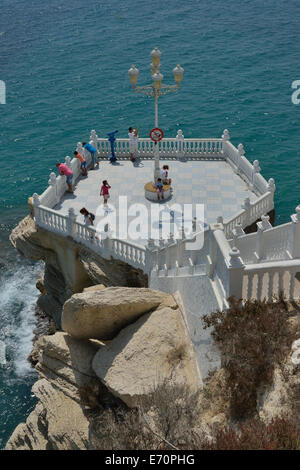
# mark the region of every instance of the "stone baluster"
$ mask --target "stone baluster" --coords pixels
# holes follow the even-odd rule
[[[294,298],[295,280],[295,272],[290,272],[289,286],[288,295],[288,299],[293,300]]]
[[[252,273],[248,273],[247,280],[247,290],[246,299],[249,300],[253,298],[252,291],[253,293],[253,286],[254,274]]]
[[[177,146],[177,156],[178,158],[182,158],[184,155],[184,136],[182,132],[183,131],[179,129],[177,135],[176,134]]]
[[[243,290],[243,275],[245,267],[244,263],[240,257],[240,251],[234,246],[229,253],[229,289],[228,296],[234,296],[237,300],[242,298]]]
[[[192,231],[195,233],[197,229],[197,217],[194,217],[192,223]]]
[[[268,216],[261,216],[261,222],[257,222],[256,248],[256,255],[259,261],[260,260],[264,258],[264,231],[268,229],[272,228],[272,226],[269,221],[270,217]]]
[[[284,286],[283,279],[284,271],[279,271],[278,274],[278,294],[283,293],[284,295]]]
[[[74,208],[70,207],[68,211],[68,215],[66,223],[66,226],[68,235],[74,238],[76,235],[75,230],[75,226],[76,216]]]
[[[263,280],[264,274],[262,273],[258,273],[257,276],[257,282],[256,295],[256,299],[258,300],[262,300],[263,286]]]
[[[300,258],[300,206],[299,204],[296,208],[296,214],[291,215],[291,222],[292,220],[291,229],[292,232],[291,237],[291,254],[293,259],[297,259]]]
[[[164,240],[161,235],[159,238],[159,247],[157,255],[157,261],[158,269],[159,271],[162,264],[162,261],[163,257],[162,250],[163,250],[165,245]]]
[[[267,296],[267,300],[271,300],[273,295],[274,289],[274,280],[275,272],[273,271],[269,271],[268,274],[268,281]]]

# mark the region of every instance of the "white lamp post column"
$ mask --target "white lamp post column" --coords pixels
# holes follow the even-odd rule
[[[175,85],[166,85],[162,84],[163,76],[160,72],[160,59],[161,53],[156,46],[151,52],[152,63],[150,65],[153,83],[151,85],[141,86],[137,86],[138,76],[139,71],[134,65],[128,70],[130,81],[135,92],[144,94],[148,96],[152,96],[154,98],[155,110],[155,128],[158,128],[158,101],[159,97],[171,92],[177,91],[183,78],[184,69],[178,64],[173,70]],[[157,142],[154,147],[154,182],[155,184],[160,176],[159,159],[159,150]]]

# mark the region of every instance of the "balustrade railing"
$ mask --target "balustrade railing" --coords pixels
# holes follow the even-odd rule
[[[180,140],[176,138],[165,138],[158,143],[160,156],[163,157],[173,157],[178,158],[183,157],[217,157],[223,158],[223,142],[221,138],[209,139],[192,139],[192,138]],[[154,142],[149,138],[138,138],[138,155],[141,157],[153,158],[154,150]],[[130,156],[129,139],[126,138],[122,139],[120,138],[115,140],[115,153],[118,158],[126,158]],[[100,157],[108,157],[111,152],[110,144],[107,139],[99,138],[97,140],[97,149]]]
[[[263,215],[267,214],[274,209],[274,205],[273,192],[269,191],[263,195],[259,197],[256,201],[252,202],[246,199],[242,210],[237,214],[232,217],[226,221],[221,220],[224,226],[224,231],[227,238],[232,238],[232,231],[238,223],[244,228],[248,227],[259,219]]]
[[[299,282],[296,278],[296,274],[300,272],[300,260],[288,260],[290,261],[278,262],[271,262],[260,264],[247,265],[244,270],[243,283],[243,299],[271,300],[274,295],[278,295],[281,291],[286,299],[294,299],[300,296]]]

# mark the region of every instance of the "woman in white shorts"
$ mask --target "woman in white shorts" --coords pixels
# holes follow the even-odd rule
[[[128,132],[129,140],[130,159],[133,163],[135,161],[135,157],[137,153],[138,149],[138,126],[135,130],[131,127],[129,127],[129,134]]]

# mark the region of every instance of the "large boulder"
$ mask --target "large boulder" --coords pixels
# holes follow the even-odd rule
[[[28,417],[26,423],[21,423],[15,430],[6,445],[5,450],[84,450],[89,448],[89,422],[81,406],[73,400],[57,389],[46,380],[43,379],[36,382],[32,389],[39,401],[33,412]]]
[[[161,305],[177,306],[172,296],[158,291],[144,288],[110,287],[103,290],[97,291],[88,291],[78,294],[74,294],[64,305],[62,316],[62,329],[67,332],[73,337],[82,339],[93,338],[103,340],[109,340],[115,337],[121,329],[138,319],[142,315],[151,311]]]
[[[114,395],[122,400],[130,407],[134,407],[145,397],[152,393],[155,386],[168,382],[174,384],[185,384],[193,393],[201,387],[202,383],[193,348],[182,313],[179,308],[161,307],[151,313],[147,314],[122,330],[109,344],[97,352],[92,362],[93,369],[104,384]]]
[[[35,362],[35,367],[39,374],[40,378],[45,378],[59,390],[72,399],[80,403],[81,399],[80,392],[81,388],[91,383],[96,380],[96,376],[91,366],[92,360],[97,351],[103,346],[99,341],[91,340],[79,340],[74,338],[63,332],[57,332],[55,335],[43,336],[36,342],[34,350],[31,355],[32,362]]]

